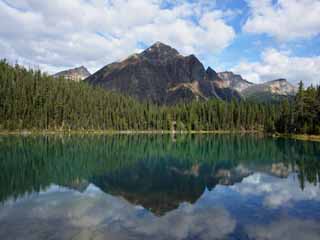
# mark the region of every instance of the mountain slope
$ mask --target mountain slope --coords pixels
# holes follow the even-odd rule
[[[57,73],[52,76],[56,78],[62,77],[66,79],[69,79],[75,81],[80,81],[85,79],[91,75],[89,71],[83,66],[63,71]]]
[[[141,53],[132,55],[123,61],[110,64],[101,69],[86,79],[89,84],[95,85],[99,85],[109,90],[116,91],[133,96],[141,100],[150,100],[157,103],[164,104],[173,104],[182,101],[189,101],[195,99],[204,99],[215,98],[228,100],[234,97],[239,99],[240,96],[238,92],[228,88],[219,88],[217,82],[218,76],[216,72],[210,68],[206,70],[203,65],[194,55],[182,56],[178,51],[167,45],[158,42],[153,45]]]

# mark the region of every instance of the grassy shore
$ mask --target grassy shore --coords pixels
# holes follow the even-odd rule
[[[274,134],[273,137],[287,138],[299,140],[305,141],[309,141],[320,142],[320,135],[316,135],[300,134]]]
[[[4,130],[0,130],[0,136],[11,135],[19,135],[23,136],[32,135],[113,135],[118,134],[116,135],[122,134],[126,135],[133,134],[255,134],[264,135],[265,133],[261,131],[253,130],[239,131],[233,130],[227,130],[205,131],[181,131],[159,130],[128,130],[124,131],[106,130],[46,130],[16,130],[12,131]],[[277,138],[286,138],[299,140],[306,141],[313,141],[320,142],[320,135],[295,134],[281,134],[277,133],[272,135],[266,134],[267,136],[271,136]]]
[[[65,134],[69,135],[70,134],[93,134],[100,135],[123,134],[250,134],[248,133],[255,134],[260,133],[262,132],[251,130],[253,131],[234,131],[228,130],[206,131],[181,131],[159,130],[128,130],[124,131],[104,130],[69,130],[71,131],[65,130],[16,130],[14,131],[0,130],[0,135],[46,135]]]

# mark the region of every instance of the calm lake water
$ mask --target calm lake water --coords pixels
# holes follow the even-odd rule
[[[320,240],[320,143],[315,143],[290,140],[267,138],[256,136],[220,135],[163,136],[157,135],[123,135],[119,136],[100,136],[0,137],[0,239],[109,239],[282,239]]]

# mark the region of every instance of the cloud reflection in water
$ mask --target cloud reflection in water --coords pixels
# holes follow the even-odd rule
[[[262,196],[264,200],[263,204],[267,207],[274,208],[283,206],[283,205],[305,200],[320,201],[320,188],[319,184],[313,184],[306,181],[303,191],[299,186],[299,181],[296,173],[292,173],[286,178],[280,178],[261,173],[256,173],[246,178],[240,183],[230,187],[244,196],[253,195],[258,196]]]
[[[50,187],[47,191],[35,196],[19,201],[15,204],[7,204],[1,209],[0,222],[2,226],[7,226],[0,229],[0,238],[5,240],[7,235],[17,239],[40,239],[45,236],[60,239],[68,239],[73,237],[77,239],[139,239],[143,238],[162,239],[184,239],[189,238],[212,239],[220,239],[233,232],[236,223],[225,209],[212,206],[204,208],[196,204],[182,203],[179,208],[168,213],[161,217],[158,217],[142,207],[133,205],[121,198],[112,196],[101,191],[92,184],[82,193],[55,186]]]
[[[182,202],[177,209],[168,212],[162,216],[157,216],[147,209],[133,204],[121,197],[116,197],[102,191],[92,183],[82,192],[55,185],[37,194],[22,198],[15,202],[9,201],[0,207],[0,239],[27,239],[45,239],[49,237],[53,239],[205,239],[226,239],[237,236],[239,229],[250,239],[319,239],[320,229],[318,222],[319,215],[314,214],[310,216],[304,211],[302,215],[306,217],[305,219],[290,215],[290,209],[294,209],[296,205],[304,201],[311,201],[319,210],[320,206],[320,189],[318,185],[306,183],[303,191],[300,187],[296,174],[292,173],[286,178],[281,178],[257,172],[243,179],[243,181],[232,186],[218,186],[211,191],[206,190],[194,204]],[[258,214],[262,215],[260,220],[253,218]],[[250,204],[254,200],[256,204]],[[242,214],[238,210],[242,208]]]

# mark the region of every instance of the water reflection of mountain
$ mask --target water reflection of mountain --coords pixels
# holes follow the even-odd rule
[[[143,161],[133,168],[125,169],[101,176],[92,178],[90,181],[105,192],[116,196],[120,196],[132,203],[136,205],[140,205],[158,215],[162,215],[178,207],[181,202],[195,203],[207,188],[210,191],[219,184],[227,186],[242,182],[242,180],[255,172],[262,172],[274,176],[282,178],[286,178],[292,173],[299,169],[293,166],[282,163],[274,163],[270,165],[259,166],[249,169],[240,164],[236,167],[228,168],[220,166],[212,166],[209,164],[196,164],[187,169],[182,166],[177,166],[175,160],[171,159],[167,161],[164,159],[157,162],[151,167]]]
[[[92,182],[108,193],[122,196],[133,202],[153,209],[158,215],[169,209],[173,209],[182,201],[194,202],[201,195],[205,188],[213,188],[218,184],[231,185],[242,180],[246,176],[255,171],[261,171],[285,178],[290,171],[295,171],[299,173],[300,184],[303,188],[304,181],[313,182],[319,181],[320,157],[320,144],[250,136],[227,135],[211,136],[204,135],[178,136],[175,142],[169,136],[139,135],[132,136],[102,136],[42,137],[2,137],[0,143],[0,167],[2,171],[0,175],[0,201],[32,192],[37,192],[53,183],[80,190],[85,188],[88,182]]]
[[[201,163],[194,164],[190,168],[179,165],[175,159],[163,159],[155,162],[150,166],[149,162],[140,162],[134,167],[117,171],[97,177],[93,177],[91,181],[102,190],[113,195],[120,196],[137,205],[141,205],[145,208],[149,209],[157,215],[162,215],[169,211],[177,208],[181,202],[185,202],[194,203],[202,194],[207,187],[210,191],[218,184],[231,185],[240,181],[245,177],[252,173],[245,168],[239,167],[228,169]]]

